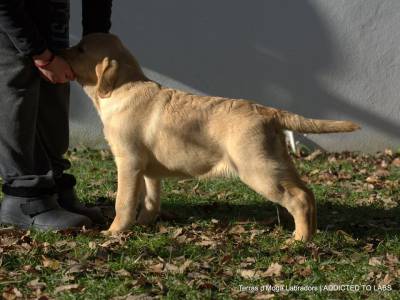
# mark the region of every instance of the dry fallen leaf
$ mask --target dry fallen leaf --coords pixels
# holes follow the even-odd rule
[[[397,201],[394,201],[392,197],[388,197],[386,198],[382,198],[381,200],[383,203],[383,205],[385,209],[389,209],[397,207],[398,205]]]
[[[66,274],[69,274],[80,273],[84,271],[85,267],[84,265],[79,263],[74,263],[76,264],[71,265],[69,269],[66,272]]]
[[[177,237],[176,240],[178,243],[182,244],[188,241],[187,238],[187,236],[183,235],[181,235]]]
[[[245,232],[246,231],[244,227],[241,225],[236,225],[232,227],[229,231],[229,233],[234,234],[240,234]]]
[[[378,169],[372,174],[375,176],[379,178],[382,178],[387,177],[391,174],[390,173],[388,170],[384,169],[380,169],[382,168]]]
[[[57,248],[61,248],[65,247],[66,244],[67,246],[67,241],[65,240],[60,240],[62,241],[58,241],[54,243],[54,246]]]
[[[384,278],[380,281],[378,285],[381,286],[387,286],[391,284],[393,282],[394,278],[391,276],[389,275],[391,274],[386,274]]]
[[[335,271],[336,269],[336,267],[332,265],[323,265],[318,268],[322,271],[326,271],[330,272],[331,271]]]
[[[169,230],[165,227],[166,226],[160,225],[159,229],[159,233],[162,234],[169,232],[167,231]]]
[[[305,268],[302,268],[296,272],[301,276],[306,277],[307,277],[311,275],[312,274],[312,270],[310,266],[306,266]]]
[[[309,161],[311,161],[315,159],[320,156],[323,152],[319,149],[316,150],[304,158],[304,160]]]
[[[114,272],[114,273],[122,277],[131,277],[131,273],[128,271],[124,269],[121,269]]]
[[[299,264],[304,264],[306,261],[306,257],[304,256],[299,256],[301,255],[295,257],[295,261]]]
[[[369,260],[369,265],[373,266],[377,266],[382,265],[382,263],[383,257],[371,257]]]
[[[243,268],[245,268],[255,263],[255,259],[250,257],[245,258],[240,264],[240,267]]]
[[[92,241],[91,242],[90,241],[88,245],[89,247],[89,248],[93,250],[97,248],[97,246],[96,242]]]
[[[183,228],[178,228],[175,230],[174,231],[172,235],[172,238],[177,238],[178,236],[182,234],[183,230]]]
[[[375,249],[374,244],[370,243],[367,243],[363,248],[364,251],[368,253],[371,253],[375,251]]]
[[[258,294],[253,298],[256,300],[266,300],[275,298],[275,295],[273,294]]]
[[[78,289],[79,289],[79,284],[70,284],[66,285],[63,285],[55,288],[54,293],[56,293],[56,294],[61,292],[68,291],[74,291]]]
[[[371,281],[374,277],[375,275],[376,274],[372,271],[368,273],[365,277],[367,281]]]
[[[392,254],[387,253],[386,255],[386,259],[389,265],[395,265],[399,263],[399,260],[397,256]]]
[[[162,273],[163,271],[164,265],[163,263],[159,263],[151,266],[149,266],[149,271],[152,273]]]
[[[23,296],[23,294],[15,287],[14,286],[13,291],[17,298],[22,298]]]
[[[192,261],[190,260],[186,260],[179,268],[179,273],[182,274],[186,271],[187,268],[191,265]]]
[[[3,299],[6,300],[12,300],[16,299],[21,298],[23,297],[22,293],[16,288],[15,287],[13,288],[9,288],[3,291],[2,296]]]
[[[259,278],[259,276],[255,270],[249,269],[239,269],[238,272],[240,276],[246,279],[255,279]]]
[[[374,175],[370,175],[372,176],[367,177],[365,181],[368,183],[372,184],[376,184],[380,180],[378,176]]]
[[[37,278],[33,280],[29,282],[28,282],[27,286],[32,289],[38,290],[37,289],[41,290],[45,288],[46,287],[46,283],[42,282],[39,281],[39,278]]]
[[[187,274],[187,277],[193,279],[209,279],[209,276],[202,273],[196,272],[191,272]]]
[[[130,295],[123,299],[128,300],[149,300],[156,299],[148,294],[140,294],[138,295]]]
[[[45,268],[49,268],[53,270],[57,270],[60,269],[60,262],[57,260],[53,259],[43,256],[42,257],[42,264]]]
[[[120,242],[116,239],[110,239],[106,241],[101,244],[100,246],[104,248],[107,248],[111,246],[119,243]]]
[[[218,243],[217,241],[213,240],[212,240],[208,237],[204,235],[201,236],[202,240],[203,241],[199,241],[195,243],[195,245],[204,246],[211,246],[209,247],[214,248]]]
[[[220,263],[223,264],[227,263],[227,262],[231,261],[232,257],[232,255],[228,254],[224,256],[223,256]]]
[[[400,167],[400,157],[395,158],[392,162],[391,165],[395,167]]]
[[[164,270],[175,274],[178,273],[179,273],[179,268],[175,265],[168,263],[166,263],[165,268]]]
[[[393,156],[393,150],[389,148],[385,148],[387,149],[384,149],[384,154],[389,156]]]
[[[281,275],[282,267],[283,266],[278,263],[272,263],[266,271],[261,273],[261,276],[264,277],[272,277],[274,276],[279,277]]]

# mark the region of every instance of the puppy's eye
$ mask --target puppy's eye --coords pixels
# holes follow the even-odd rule
[[[81,54],[82,53],[85,51],[82,45],[80,45],[78,46],[78,50]]]

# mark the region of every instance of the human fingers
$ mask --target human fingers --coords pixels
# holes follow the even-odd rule
[[[40,68],[38,68],[41,76],[43,78],[47,81],[53,83],[53,84],[57,82],[57,79],[54,73],[44,69]]]

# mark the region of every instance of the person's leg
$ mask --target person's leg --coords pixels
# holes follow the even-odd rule
[[[3,180],[3,191],[5,195],[2,204],[0,216],[3,223],[13,224],[24,227],[33,226],[39,228],[46,228],[53,229],[84,225],[89,225],[90,221],[85,217],[70,213],[60,208],[55,198],[55,184],[50,160],[43,146],[42,139],[37,131],[39,106],[40,80],[38,72],[29,58],[21,56],[5,33],[0,32],[0,67],[2,71],[0,83],[0,174]]]
[[[99,208],[89,208],[79,203],[74,190],[76,182],[74,175],[64,173],[70,166],[70,162],[63,157],[69,146],[69,106],[70,88],[69,83],[61,84],[52,84],[41,78],[40,86],[38,116],[38,131],[51,165],[53,171],[57,189],[58,197],[58,201],[61,206],[69,211],[85,215],[91,219],[94,223],[103,223],[105,220]],[[52,51],[56,51],[69,47],[69,32],[68,28],[69,6],[68,0],[52,2],[54,15],[50,22],[51,31],[48,40],[48,44]]]
[[[86,207],[80,203],[76,196],[74,189],[76,182],[75,177],[70,174],[66,174],[63,172],[70,168],[70,162],[62,156],[68,151],[69,141],[69,84],[53,84],[46,82],[42,78],[39,98],[38,121],[38,131],[51,165],[53,171],[57,189],[59,204],[67,210],[87,216],[95,223],[104,223],[105,220],[100,209]]]
[[[0,33],[0,67],[2,71],[2,76],[0,76],[0,101],[1,105],[0,116],[0,173],[4,181],[3,188],[7,194],[7,190],[18,190],[22,193],[40,193],[39,189],[44,190],[54,188],[54,182],[48,158],[43,154],[43,150],[35,129],[37,124],[38,102],[38,98],[40,87],[40,78],[34,67],[28,58],[21,56],[13,46],[5,34]]]
[[[61,84],[53,84],[41,79],[40,82],[40,86],[38,112],[38,131],[51,165],[56,180],[60,178],[65,170],[70,167],[70,162],[62,156],[68,151],[69,141],[69,83]]]
[[[69,143],[69,102],[70,88],[69,83],[61,84],[53,84],[41,78],[39,82],[40,86],[38,112],[38,131],[51,165],[56,180],[60,178],[65,170],[70,167],[70,162],[62,157],[68,149]],[[52,12],[48,19],[47,27],[50,29],[46,32],[47,43],[52,52],[69,47],[69,0],[49,1],[50,12]]]

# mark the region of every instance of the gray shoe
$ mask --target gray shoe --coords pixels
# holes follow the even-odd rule
[[[59,191],[58,196],[58,202],[60,206],[69,211],[79,214],[83,215],[89,218],[94,224],[103,225],[106,223],[106,219],[103,214],[99,207],[88,207],[83,204],[79,201],[73,188],[65,189],[66,190]]]
[[[59,230],[71,228],[79,228],[83,226],[90,227],[92,223],[90,219],[85,216],[70,212],[64,209],[58,204],[56,194],[37,197],[21,197],[5,195],[1,204],[0,217],[0,223],[11,225],[24,229],[33,228],[43,230]]]
[[[76,184],[76,180],[73,175],[64,173],[59,177],[55,179],[57,192],[58,192],[58,202],[61,207],[69,211],[79,214],[84,215],[91,219],[94,224],[104,225],[106,223],[106,219],[103,214],[100,208],[96,207],[88,207],[81,203],[76,195],[74,188]]]

